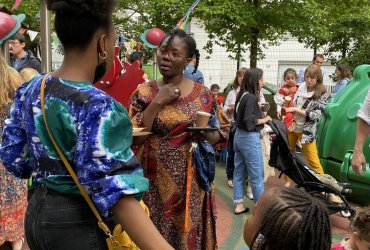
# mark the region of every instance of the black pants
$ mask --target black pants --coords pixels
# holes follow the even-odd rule
[[[228,154],[226,166],[226,171],[227,179],[229,180],[233,180],[234,166],[234,159],[235,153],[233,145],[234,139],[234,133],[231,127],[229,134],[228,146],[227,151],[228,149]]]
[[[67,250],[98,250],[107,249],[105,233],[98,227],[97,220],[91,210],[82,196],[61,194],[47,189],[36,189],[29,202],[27,209],[25,223],[26,239],[31,250]],[[111,228],[113,223],[109,224]]]

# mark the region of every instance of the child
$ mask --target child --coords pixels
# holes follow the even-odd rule
[[[350,224],[351,234],[349,238],[345,238],[339,243],[333,246],[330,250],[335,250],[364,249],[370,249],[370,207],[366,207],[364,208],[358,209],[356,217],[352,219]]]
[[[349,81],[352,77],[351,75],[351,71],[348,65],[349,64],[338,64],[336,67],[335,73],[337,77],[338,81],[337,82],[333,88],[332,92],[332,96],[334,96],[338,93],[347,85]]]
[[[283,121],[287,127],[288,129],[291,125],[293,120],[293,112],[286,112],[285,109],[289,107],[294,107],[293,99],[296,92],[298,88],[298,86],[296,83],[297,78],[297,74],[295,70],[290,68],[289,68],[283,73],[283,78],[286,84],[281,87],[278,92],[274,97],[274,99],[277,105],[277,112],[278,118],[282,118],[282,108],[285,114],[284,116],[283,114]]]
[[[259,249],[277,250],[286,249],[290,249],[301,250],[305,249],[316,250],[326,250],[330,249],[331,241],[331,236],[329,216],[323,203],[318,199],[310,195],[301,189],[282,187],[275,187],[267,190],[261,197],[259,201],[255,206],[251,215],[245,223],[244,230],[244,239],[246,243],[252,250]]]
[[[28,82],[34,78],[38,73],[35,69],[31,68],[24,68],[19,72],[21,73],[19,73],[22,78],[25,82]]]
[[[210,88],[210,90],[212,95],[216,100],[218,104],[218,105],[222,106],[224,99],[224,97],[222,96],[218,96],[220,88],[221,87],[217,84],[212,84]]]

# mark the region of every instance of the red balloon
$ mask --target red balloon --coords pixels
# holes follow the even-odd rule
[[[1,39],[8,35],[13,29],[16,25],[16,20],[11,16],[6,13],[2,12],[0,12],[0,37]]]
[[[148,30],[145,37],[147,41],[148,42],[153,45],[158,46],[159,46],[160,43],[165,36],[165,32],[158,28],[152,28]]]

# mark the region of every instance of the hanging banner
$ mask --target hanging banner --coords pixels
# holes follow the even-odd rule
[[[12,12],[19,6],[22,1],[23,0],[16,0],[12,8],[11,7],[11,12]]]

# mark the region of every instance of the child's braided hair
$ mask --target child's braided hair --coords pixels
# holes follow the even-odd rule
[[[299,189],[293,188],[285,188],[275,188],[273,199],[273,205],[269,208],[266,211],[258,232],[251,245],[255,242],[259,235],[263,235],[263,243],[257,243],[257,249],[270,250],[286,249],[303,250],[321,250],[330,249],[331,243],[331,235],[329,218],[326,207],[320,200]]]

